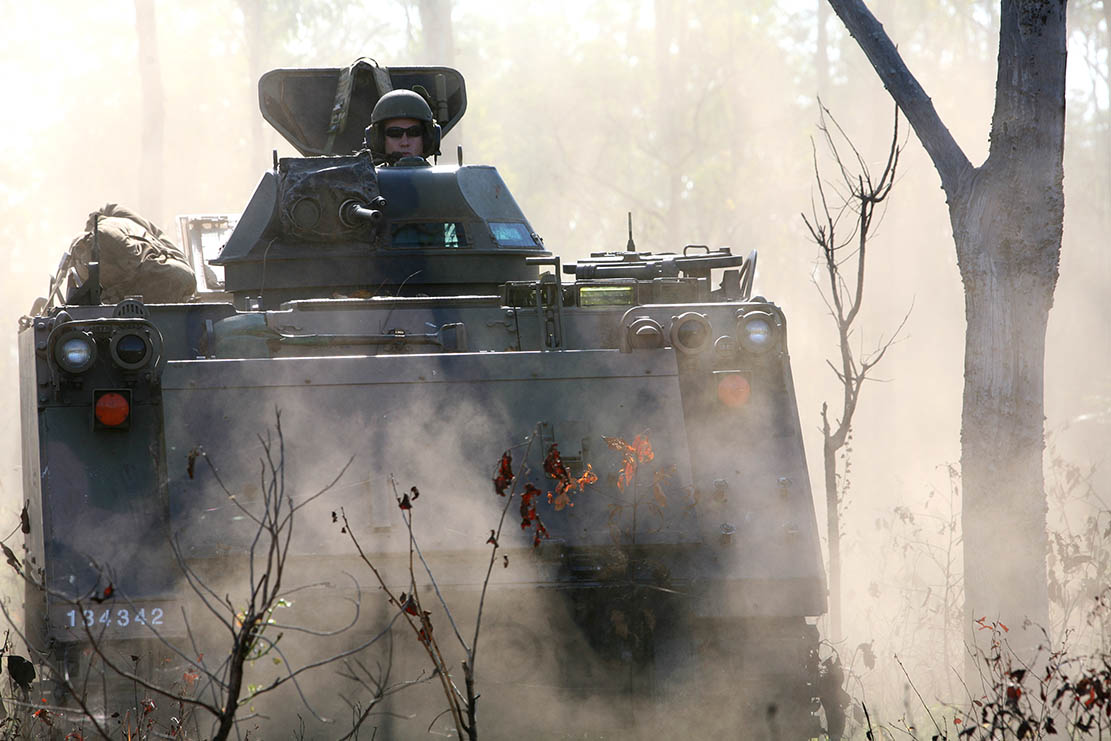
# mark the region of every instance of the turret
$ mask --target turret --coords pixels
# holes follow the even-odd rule
[[[442,67],[383,68],[368,60],[359,60],[346,69],[276,69],[263,76],[258,86],[263,117],[305,157],[275,159],[274,169],[265,173],[227,244],[213,263],[224,267],[225,290],[233,294],[237,305],[271,309],[288,300],[338,296],[495,294],[506,281],[537,280],[538,269],[528,258],[550,256],[494,167],[432,164],[420,157],[404,157],[389,166],[364,146],[364,133],[377,100],[393,89],[415,90],[427,100],[444,135],[459,121],[466,109],[465,84],[459,71]]]

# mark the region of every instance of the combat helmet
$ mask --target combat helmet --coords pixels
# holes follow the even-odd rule
[[[365,130],[365,144],[375,154],[384,155],[385,151],[384,122],[394,119],[408,118],[420,121],[423,128],[423,144],[422,155],[426,157],[439,154],[441,128],[435,121],[429,104],[420,94],[411,90],[399,89],[384,94],[376,103],[371,114],[371,123]]]

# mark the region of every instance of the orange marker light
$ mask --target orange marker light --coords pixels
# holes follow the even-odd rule
[[[735,408],[742,406],[748,401],[751,393],[751,388],[747,379],[739,373],[723,374],[718,382],[717,391],[719,401],[726,406]]]
[[[130,414],[130,404],[128,399],[120,392],[111,391],[100,394],[96,400],[94,412],[97,420],[102,426],[115,428],[119,427],[128,421]]]

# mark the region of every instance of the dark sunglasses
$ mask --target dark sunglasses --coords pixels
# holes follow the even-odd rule
[[[400,139],[403,135],[407,135],[411,138],[415,138],[423,135],[423,127],[420,125],[414,125],[407,128],[397,127],[389,127],[385,129],[385,135],[390,138]]]

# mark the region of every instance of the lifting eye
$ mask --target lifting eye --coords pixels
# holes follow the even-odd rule
[[[681,352],[688,354],[693,354],[703,351],[711,344],[712,336],[712,327],[705,315],[694,312],[687,312],[673,319],[670,334],[672,345]]]
[[[97,355],[95,342],[91,336],[83,332],[75,332],[61,337],[55,345],[54,356],[59,366],[68,373],[77,374],[85,372],[94,364]]]

